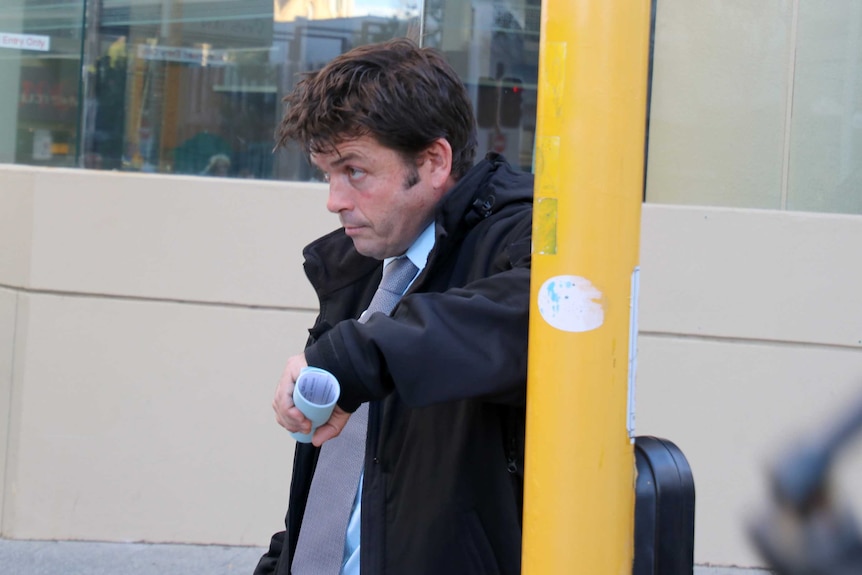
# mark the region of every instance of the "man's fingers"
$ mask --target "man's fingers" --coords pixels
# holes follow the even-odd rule
[[[311,429],[311,421],[305,417],[299,409],[294,406],[286,407],[280,406],[278,400],[273,400],[273,408],[275,412],[277,423],[289,431],[294,432],[309,433]]]
[[[329,420],[318,428],[315,432],[312,438],[312,443],[318,447],[327,441],[336,437],[340,434],[349,419],[351,414],[336,406]]]
[[[295,382],[301,371],[307,364],[302,353],[289,358],[276,390],[272,405],[276,415],[276,420],[279,425],[292,432],[310,433],[312,424],[293,403],[293,393]]]

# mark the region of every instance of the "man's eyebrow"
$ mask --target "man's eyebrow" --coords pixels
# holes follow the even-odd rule
[[[360,155],[354,152],[349,152],[340,156],[336,159],[331,162],[331,166],[337,167],[343,164],[354,160],[361,157]]]

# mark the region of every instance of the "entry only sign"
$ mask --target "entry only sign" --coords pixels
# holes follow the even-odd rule
[[[0,32],[0,48],[42,51],[50,51],[50,36],[37,35],[17,34]]]

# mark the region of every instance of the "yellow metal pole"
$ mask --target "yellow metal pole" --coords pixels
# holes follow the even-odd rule
[[[629,378],[633,352],[634,313],[642,194],[650,12],[650,0],[543,0],[542,9],[531,303],[523,553],[524,575],[582,574],[587,575],[632,574],[634,516],[634,463]]]

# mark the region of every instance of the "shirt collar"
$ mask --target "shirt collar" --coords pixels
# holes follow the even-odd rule
[[[422,232],[404,254],[418,269],[420,273],[424,268],[427,262],[428,257],[434,245],[435,239],[434,233],[435,225],[432,221]],[[384,259],[384,266],[396,258],[391,257]]]

